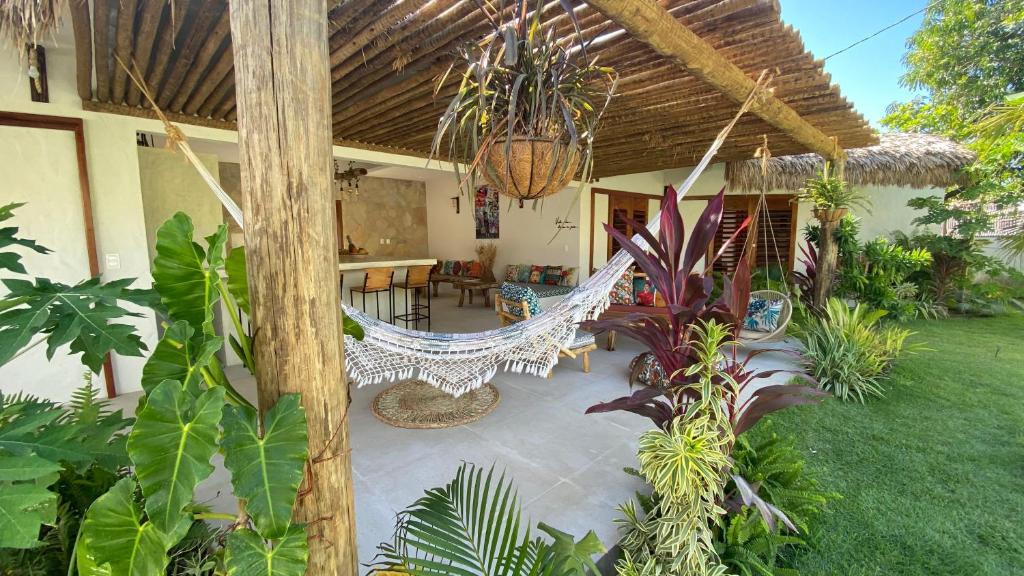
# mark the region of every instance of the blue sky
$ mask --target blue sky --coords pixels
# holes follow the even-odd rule
[[[906,51],[905,42],[920,26],[924,14],[918,14],[905,22],[826,61],[825,70],[832,75],[832,82],[839,84],[842,93],[876,128],[881,129],[879,121],[885,114],[886,107],[892,102],[910,100],[914,94],[898,83],[903,71],[902,58]],[[806,47],[817,58],[823,58],[889,25],[922,8],[927,4],[927,0],[781,0],[783,21],[799,30]]]

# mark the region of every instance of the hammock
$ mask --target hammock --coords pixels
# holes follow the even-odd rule
[[[595,318],[609,307],[608,295],[611,288],[633,262],[633,258],[621,248],[602,268],[582,283],[558,303],[541,314],[505,327],[479,333],[435,333],[405,329],[386,323],[342,302],[344,313],[363,326],[365,335],[362,341],[345,336],[345,362],[348,375],[359,386],[415,378],[420,379],[456,397],[480,387],[489,381],[500,369],[539,376],[545,376],[559,360],[559,352],[573,340],[578,323]],[[682,200],[697,179],[707,167],[740,117],[746,112],[763,87],[763,73],[753,91],[730,122],[720,132],[697,166],[677,189],[677,201]],[[193,153],[181,132],[164,119],[169,138],[187,157],[239,225],[243,224],[241,211]],[[656,238],[660,225],[660,209],[647,227]],[[633,241],[643,247],[648,247],[642,237],[634,234]]]

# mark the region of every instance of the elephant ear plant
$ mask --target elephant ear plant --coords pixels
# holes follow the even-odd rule
[[[306,571],[306,527],[292,522],[292,512],[309,458],[305,415],[297,394],[285,395],[262,416],[229,381],[217,356],[227,341],[217,331],[214,308],[222,303],[235,329],[227,340],[249,370],[255,366],[250,338],[242,323],[242,312],[248,313],[248,291],[244,254],[239,247],[226,254],[227,227],[223,225],[205,239],[205,247],[195,242],[192,220],[179,212],[158,229],[153,271],[155,298],[145,294],[145,300],[166,316],[163,336],[144,366],[141,383],[145,393],[140,402],[134,425],[120,447],[131,470],[89,506],[76,539],[74,559],[80,574],[146,576],[165,573],[172,553],[197,521],[218,520],[229,522],[224,548],[216,553],[219,572],[243,575],[300,575]],[[213,472],[212,457],[221,452],[240,506],[237,515],[211,513],[193,501],[195,487]],[[8,298],[0,337],[15,341],[6,331],[44,331],[48,323],[6,320],[9,313],[31,305],[32,300]],[[114,281],[119,291],[106,295],[81,316],[102,311],[111,319],[128,314],[122,310],[110,311],[117,294],[123,294],[130,281]],[[41,469],[36,484],[43,489],[53,471]],[[345,332],[361,338],[361,330],[348,319]],[[22,492],[5,492],[8,500],[21,498]],[[0,420],[0,436],[10,433]],[[92,333],[81,337],[91,344]],[[20,264],[8,256],[4,263]],[[36,491],[23,497],[41,497]],[[5,230],[0,237],[15,237]],[[89,286],[103,286],[96,279]],[[27,500],[16,505],[31,507]]]

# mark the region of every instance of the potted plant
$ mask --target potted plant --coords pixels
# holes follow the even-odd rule
[[[798,196],[799,200],[814,203],[814,216],[821,222],[837,223],[848,214],[851,208],[857,207],[867,210],[870,206],[869,199],[860,191],[853,188],[839,176],[835,172],[829,162],[825,162],[823,169],[816,177],[808,180]]]
[[[449,156],[459,176],[458,161],[468,161],[468,173],[462,177],[463,182],[477,173],[501,193],[521,201],[540,198],[559,192],[576,176],[585,181],[590,175],[594,134],[613,92],[618,77],[612,68],[597,65],[596,58],[589,57],[573,12],[543,23],[544,5],[541,1],[517,0],[510,6],[502,0],[497,7],[497,16],[487,13],[493,29],[480,40],[463,46],[449,71],[440,78],[438,86],[442,86],[453,69],[463,69],[460,87],[440,120],[432,145],[432,155],[436,156],[446,144]],[[566,35],[562,29],[571,23],[577,34]],[[509,13],[513,16],[506,22],[501,16]]]

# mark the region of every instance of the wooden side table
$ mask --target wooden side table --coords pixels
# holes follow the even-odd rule
[[[482,294],[484,307],[488,308],[491,306],[490,297],[490,291],[500,287],[500,283],[494,282],[485,282],[477,280],[467,280],[453,284],[460,292],[458,307],[464,307],[467,292],[469,299],[469,304],[473,304],[473,292],[478,291]]]

